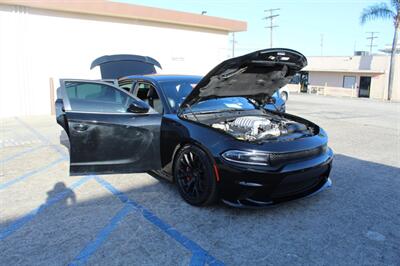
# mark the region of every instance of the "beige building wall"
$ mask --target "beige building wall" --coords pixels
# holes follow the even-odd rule
[[[370,98],[375,98],[382,99],[384,96],[383,92],[385,87],[384,78],[384,74],[359,73],[337,72],[325,72],[309,71],[309,88],[312,90],[317,90],[320,94],[338,96],[343,96],[358,97],[358,87],[360,83],[360,76],[366,76],[371,77]],[[356,81],[354,88],[343,88],[343,81],[345,76],[350,76],[355,77]]]
[[[390,57],[386,55],[376,55],[372,56],[328,57],[308,57],[309,64],[304,70],[309,72],[309,89],[314,92],[327,95],[358,97],[358,87],[360,83],[360,77],[363,76],[371,77],[370,98],[379,99],[387,99],[387,93],[389,66]],[[396,61],[397,70],[395,73],[395,77],[392,95],[392,100],[400,101],[400,56],[397,56]],[[356,76],[356,85],[354,89],[348,88],[343,88],[343,82],[344,76]]]

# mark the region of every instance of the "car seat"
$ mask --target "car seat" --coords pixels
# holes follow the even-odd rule
[[[163,107],[160,99],[154,87],[150,87],[147,94],[148,104],[155,110],[159,113],[163,113]]]

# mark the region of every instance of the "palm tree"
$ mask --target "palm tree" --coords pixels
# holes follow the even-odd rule
[[[390,100],[391,98],[393,84],[395,65],[395,56],[396,52],[398,35],[400,23],[400,0],[391,0],[391,8],[388,4],[384,3],[375,4],[366,8],[362,11],[360,19],[362,24],[370,20],[381,19],[389,19],[393,20],[394,28],[394,34],[391,53],[389,73],[388,90],[388,94],[387,99]]]

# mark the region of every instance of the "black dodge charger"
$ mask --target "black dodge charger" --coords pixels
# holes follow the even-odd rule
[[[298,52],[287,49],[266,49],[224,61],[213,69],[204,77],[176,75],[156,75],[155,67],[161,67],[157,61],[149,57],[126,55],[103,56],[93,62],[91,67],[100,66],[102,81],[80,80],[61,80],[56,103],[57,121],[65,130],[70,140],[70,173],[74,175],[152,172],[175,183],[183,199],[193,205],[200,206],[212,204],[219,199],[232,206],[264,206],[316,193],[331,185],[329,177],[334,152],[328,147],[328,137],[324,130],[312,122],[296,116],[277,111],[267,110],[266,105],[276,103],[272,95],[280,88],[287,84],[295,74],[307,65],[306,58]]]

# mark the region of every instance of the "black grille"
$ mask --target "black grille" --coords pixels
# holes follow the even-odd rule
[[[313,157],[316,157],[326,152],[328,146],[324,145],[313,149],[296,152],[286,153],[271,153],[270,156],[270,164],[271,166],[275,166],[290,162],[307,159],[309,159]]]

